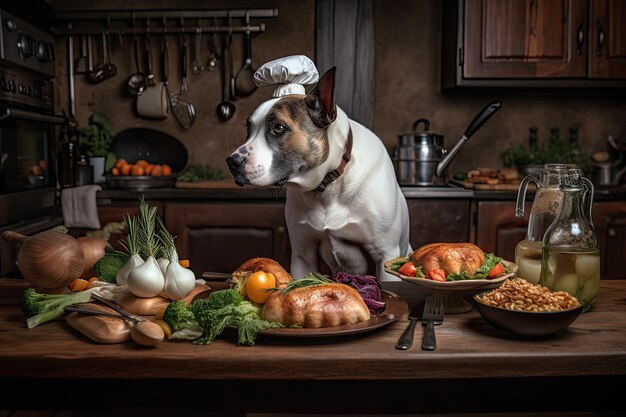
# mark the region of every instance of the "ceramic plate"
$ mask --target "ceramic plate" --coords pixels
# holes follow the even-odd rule
[[[497,287],[505,280],[513,276],[518,269],[517,265],[509,261],[503,260],[503,263],[511,269],[510,273],[504,274],[492,279],[485,279],[465,280],[446,282],[441,282],[423,278],[410,277],[396,271],[392,271],[389,267],[395,261],[407,257],[400,257],[391,260],[384,263],[385,271],[400,278],[405,281],[430,289],[440,291],[452,291],[475,290],[489,289]]]
[[[258,334],[284,337],[299,338],[309,338],[332,337],[349,335],[372,331],[396,321],[408,311],[408,306],[406,301],[397,295],[383,290],[382,295],[382,299],[386,304],[386,309],[381,313],[377,315],[372,315],[370,319],[358,323],[339,326],[319,328],[289,328],[267,329],[260,332]]]

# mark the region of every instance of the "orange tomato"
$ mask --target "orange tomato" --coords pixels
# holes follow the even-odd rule
[[[155,165],[153,169],[152,170],[151,175],[154,176],[161,176],[162,174],[162,166],[160,165]]]
[[[151,175],[152,171],[154,167],[154,165],[152,164],[147,164],[144,168],[146,176],[147,175]]]
[[[135,162],[136,167],[137,166],[144,167],[149,164],[148,163],[146,160],[142,159],[143,160],[139,160]]]
[[[140,176],[144,175],[145,171],[143,166],[139,166],[135,164],[132,168],[131,170],[131,174],[134,176]]]
[[[76,279],[69,284],[69,289],[74,292],[82,291],[88,288],[89,287],[89,283],[87,280],[78,278],[80,279]]]
[[[131,170],[133,165],[126,163],[120,167],[120,171],[121,175],[126,176],[130,174]]]
[[[257,304],[264,304],[268,298],[272,293],[271,289],[276,288],[276,279],[274,275],[270,273],[266,273],[263,271],[258,271],[251,274],[245,281],[245,293],[248,299]]]
[[[114,167],[119,169],[120,168],[124,165],[128,163],[127,162],[125,159],[121,158],[122,159],[118,159],[115,164]]]
[[[116,167],[112,168],[111,171],[112,175],[117,176],[119,176],[120,173],[120,169]]]
[[[162,166],[162,175],[166,176],[170,176],[172,174],[172,170],[170,166],[166,164],[165,164],[163,165]]]

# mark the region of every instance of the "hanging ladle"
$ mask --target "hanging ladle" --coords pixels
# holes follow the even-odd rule
[[[134,56],[136,68],[136,72],[132,74],[128,81],[128,90],[130,94],[134,96],[140,96],[145,89],[147,85],[147,81],[146,76],[140,69],[139,62],[138,49],[139,39],[136,34],[134,37]]]
[[[251,95],[257,88],[253,78],[256,71],[252,65],[251,38],[251,33],[249,29],[249,12],[246,11],[245,15],[246,23],[245,39],[244,46],[245,50],[244,57],[244,64],[236,76],[235,81],[235,89],[237,95],[243,97]]]
[[[232,95],[231,91],[234,90],[233,62],[232,49],[232,29],[230,16],[229,14],[228,19],[229,26],[228,41],[226,48],[223,54],[224,56],[228,53],[230,64],[230,81],[227,86],[226,67],[223,65],[222,89],[223,101],[219,103],[216,109],[217,114],[220,121],[228,121],[234,114],[236,109],[234,105],[230,100]]]

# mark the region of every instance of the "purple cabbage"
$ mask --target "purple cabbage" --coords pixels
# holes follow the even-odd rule
[[[356,289],[360,294],[372,314],[377,314],[385,310],[386,304],[382,300],[381,287],[376,278],[376,277],[369,275],[354,275],[341,271],[333,274],[330,278],[334,281],[348,285]]]

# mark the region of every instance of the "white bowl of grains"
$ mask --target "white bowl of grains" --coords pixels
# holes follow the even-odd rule
[[[493,290],[474,295],[473,299],[478,310],[482,317],[495,327],[514,335],[526,337],[544,337],[553,335],[566,328],[578,317],[582,310],[582,306],[578,300],[567,292],[551,292],[548,288],[532,284],[521,278],[515,278],[504,282],[501,286]]]

